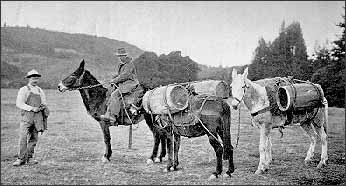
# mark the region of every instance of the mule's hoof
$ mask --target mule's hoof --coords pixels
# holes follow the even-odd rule
[[[159,158],[155,157],[157,158],[154,158],[154,162],[156,163],[160,163],[161,162]]]
[[[153,164],[154,163],[152,159],[149,159],[145,162],[149,165],[150,164]]]
[[[255,174],[258,175],[262,174],[264,171],[262,170],[258,170],[260,169],[256,170]]]
[[[164,168],[163,171],[164,173],[168,173],[169,171],[169,169],[168,168]]]
[[[231,178],[231,175],[226,173],[222,175],[223,180],[224,179]]]
[[[310,160],[304,160],[304,164],[307,166],[309,166],[310,165],[312,161]]]
[[[209,181],[216,179],[218,177],[214,174],[213,174],[208,178],[208,182]]]
[[[318,166],[316,167],[319,169],[320,169],[326,166],[326,164],[322,162],[319,162]]]
[[[110,160],[103,156],[102,155],[102,160],[101,158],[102,163],[106,163],[110,162]]]

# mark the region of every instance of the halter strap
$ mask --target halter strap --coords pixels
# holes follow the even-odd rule
[[[245,96],[246,89],[250,87],[246,85],[245,78],[244,80],[244,86],[242,87],[244,90],[244,91],[243,95],[241,99],[239,99],[236,97],[233,98],[239,102],[238,106],[244,98]]]
[[[83,70],[83,73],[81,75],[77,80],[78,84],[81,85],[81,82],[83,77],[85,73],[85,70]]]

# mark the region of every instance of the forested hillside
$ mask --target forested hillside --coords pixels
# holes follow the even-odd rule
[[[18,87],[27,82],[23,76],[28,71],[34,68],[44,75],[40,84],[45,88],[55,88],[59,80],[73,71],[84,58],[87,62],[86,66],[97,78],[102,79],[106,78],[113,73],[115,64],[118,63],[118,58],[114,56],[114,52],[120,47],[125,47],[134,59],[144,52],[144,51],[135,46],[125,42],[107,38],[81,34],[71,34],[46,30],[37,28],[23,27],[1,27],[1,87]]]
[[[345,103],[345,19],[343,15],[343,21],[336,26],[342,28],[342,33],[337,33],[340,37],[335,41],[332,49],[322,46],[317,50],[313,56],[308,56],[302,30],[299,22],[294,22],[288,25],[283,21],[277,37],[272,41],[265,41],[264,38],[260,38],[252,60],[249,65],[231,67],[213,67],[199,64],[187,56],[182,56],[180,51],[173,51],[168,54],[159,54],[149,51],[144,51],[133,45],[122,41],[82,34],[70,34],[29,27],[1,27],[1,87],[8,87],[17,88],[27,83],[24,77],[26,72],[34,68],[38,70],[43,76],[41,84],[42,88],[55,88],[60,80],[75,69],[84,58],[86,62],[86,68],[101,81],[110,78],[114,72],[114,68],[118,60],[114,53],[118,47],[125,47],[133,59],[136,66],[140,82],[151,88],[172,83],[176,83],[208,79],[223,80],[230,84],[232,68],[236,68],[241,72],[248,66],[250,80],[256,80],[266,78],[292,76],[297,79],[306,80],[321,84],[330,106],[344,107]]]

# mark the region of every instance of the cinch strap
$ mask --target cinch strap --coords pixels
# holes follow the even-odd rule
[[[251,113],[252,118],[253,117],[257,115],[265,112],[270,111],[270,107],[265,107],[265,108],[258,111],[254,113]]]

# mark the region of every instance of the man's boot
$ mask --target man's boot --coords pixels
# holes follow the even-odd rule
[[[15,166],[19,166],[25,164],[25,160],[19,159],[19,158],[11,165]]]
[[[29,158],[26,160],[26,164],[32,165],[40,163],[36,160],[31,158]]]

